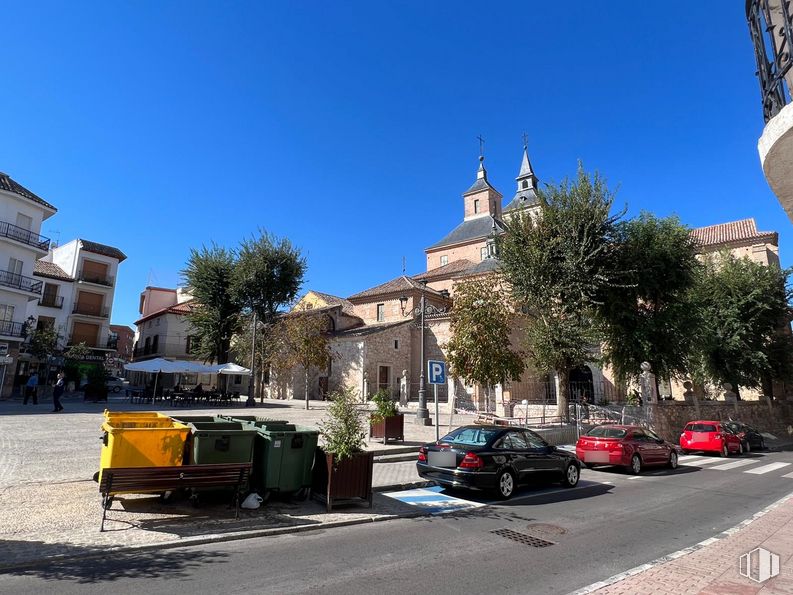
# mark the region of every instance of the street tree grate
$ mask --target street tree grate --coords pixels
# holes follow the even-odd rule
[[[519,543],[533,547],[541,548],[555,545],[555,543],[529,535],[505,528],[492,530],[491,533],[498,535]]]

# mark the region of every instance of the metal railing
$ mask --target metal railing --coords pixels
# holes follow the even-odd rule
[[[755,51],[757,74],[760,84],[764,118],[767,122],[779,113],[791,100],[789,84],[786,78],[792,68],[791,51],[793,47],[793,24],[791,18],[791,8],[788,0],[746,0],[746,13],[750,34]]]
[[[43,285],[43,281],[38,281],[30,277],[25,276],[7,271],[0,271],[0,285],[14,288],[38,294],[41,294]]]
[[[74,304],[72,312],[78,314],[103,318],[107,318],[109,315],[109,309],[105,307],[88,304],[80,304],[79,302]]]
[[[63,296],[50,295],[45,293],[39,300],[39,305],[42,306],[56,308],[62,308],[64,299]]]
[[[6,237],[33,247],[45,252],[49,250],[50,239],[16,225],[6,222],[0,221],[0,237]]]
[[[26,326],[24,323],[8,321],[0,321],[0,335],[7,336],[20,337],[24,338],[27,334],[26,330]]]
[[[80,281],[112,287],[114,283],[114,278],[106,274],[95,273],[88,271],[79,270],[76,278]]]

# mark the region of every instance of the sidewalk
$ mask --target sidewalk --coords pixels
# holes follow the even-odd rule
[[[130,548],[170,547],[372,522],[423,514],[415,508],[377,493],[417,485],[421,480],[415,471],[415,461],[376,463],[373,474],[374,500],[372,509],[357,505],[341,507],[328,514],[323,504],[315,501],[295,502],[274,497],[258,510],[242,510],[238,521],[224,498],[219,501],[203,501],[198,509],[185,500],[164,504],[155,497],[140,495],[121,496],[109,511],[105,533],[98,532],[102,511],[97,484],[89,478],[98,467],[100,447],[98,439],[103,410],[158,410],[169,415],[222,414],[253,415],[271,418],[284,418],[295,424],[317,427],[324,416],[327,403],[312,402],[308,412],[302,402],[266,401],[265,406],[248,409],[242,407],[189,409],[130,404],[112,396],[109,403],[84,403],[74,394],[64,399],[65,413],[53,414],[46,403],[25,406],[15,400],[0,402],[0,494],[4,503],[0,510],[0,571],[59,558],[87,557]],[[405,442],[384,444],[367,440],[366,449],[381,451],[417,446],[434,438],[435,428],[415,425],[407,412],[405,422]],[[471,416],[455,416],[455,424],[470,423]]]
[[[575,592],[575,595],[591,594],[604,595],[724,595],[728,594],[755,595],[788,594],[793,593],[793,493],[757,514],[752,519],[699,544]],[[759,547],[779,556],[779,575],[760,583],[742,576],[739,572],[740,557]]]

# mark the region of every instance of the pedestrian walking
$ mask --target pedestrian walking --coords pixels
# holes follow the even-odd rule
[[[24,395],[23,404],[26,405],[31,398],[34,405],[38,404],[37,390],[38,384],[38,376],[36,372],[33,372],[26,382],[25,390]]]
[[[53,412],[59,412],[64,409],[60,401],[61,397],[65,391],[65,375],[63,372],[59,372],[57,376],[57,381],[54,387],[53,394],[53,403],[54,407]]]

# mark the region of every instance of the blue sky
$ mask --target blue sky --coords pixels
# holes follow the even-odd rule
[[[483,134],[489,179],[508,199],[513,194],[524,132],[528,132],[531,160],[542,183],[574,174],[577,160],[603,174],[633,215],[644,209],[660,215],[676,214],[693,227],[755,216],[761,230],[779,230],[782,263],[793,263],[791,225],[763,178],[756,148],[763,124],[755,65],[741,1],[659,2],[402,2],[190,2],[5,2],[4,9],[0,169],[58,207],[59,213],[44,224],[43,233],[64,242],[77,236],[115,245],[129,256],[120,268],[112,322],[129,325],[136,319],[139,292],[148,284],[175,287],[191,248],[214,242],[231,247],[260,228],[291,239],[306,255],[309,267],[305,287],[346,296],[399,275],[405,255],[409,274],[423,271],[423,251],[462,220],[462,194],[475,179],[479,134]]]

